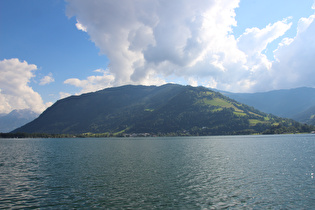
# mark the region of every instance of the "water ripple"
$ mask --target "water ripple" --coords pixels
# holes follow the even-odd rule
[[[315,135],[286,135],[284,136],[249,136],[227,137],[162,138],[118,139],[52,139],[0,140],[0,209],[27,208],[50,208],[65,209],[72,208],[147,209],[251,209],[255,208],[270,209],[309,209],[315,205],[315,180],[311,177],[314,173],[315,151]]]

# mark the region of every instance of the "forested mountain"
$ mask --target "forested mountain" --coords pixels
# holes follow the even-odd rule
[[[305,123],[312,125],[315,125],[315,106],[313,106],[308,109],[294,116],[293,115],[293,119],[294,119],[300,122]]]
[[[305,122],[310,123],[312,122],[311,119],[315,113],[311,111],[312,107],[315,107],[315,88],[302,87],[302,88],[289,89],[285,90],[276,90],[267,92],[253,93],[239,93],[221,92],[225,95],[240,102],[248,105],[267,113],[270,113],[282,117],[291,118],[300,122],[305,123]],[[307,117],[306,114],[310,114]],[[304,120],[308,118],[309,120]],[[303,117],[300,116],[303,115]]]
[[[264,132],[271,133],[278,133],[303,131],[310,132],[309,127],[300,124],[292,120],[284,119],[271,115],[266,114],[246,105],[239,103],[217,92],[215,92],[203,87],[196,87],[168,84],[161,86],[135,86],[129,85],[120,87],[110,88],[99,91],[78,96],[72,96],[58,101],[40,115],[37,119],[14,131],[14,132],[35,133],[66,134],[99,133],[105,133],[109,135],[121,135],[129,133],[148,133],[158,135],[207,135],[230,134],[241,134],[260,133]]]
[[[0,132],[9,132],[31,121],[38,117],[38,114],[30,110],[26,109],[22,109],[20,110],[14,110],[7,114],[0,116]]]

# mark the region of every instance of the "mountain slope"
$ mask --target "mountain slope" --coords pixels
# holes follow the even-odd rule
[[[38,114],[30,110],[26,109],[21,109],[23,110],[14,110],[12,111],[8,114],[0,116],[0,132],[9,132],[31,121],[38,117]]]
[[[305,123],[312,125],[315,125],[315,106],[313,106],[308,109],[302,112],[297,114],[298,115],[293,116],[293,120],[294,119],[300,122]]]
[[[181,134],[185,133],[193,135],[234,134],[262,132],[272,127],[287,127],[297,125],[294,121],[288,120],[265,114],[248,106],[241,104],[218,93],[203,87],[196,87],[169,84],[158,87],[154,86],[125,86],[105,89],[97,92],[85,94],[78,96],[72,96],[58,101],[44,112],[36,119],[30,123],[14,131],[14,132],[37,133],[68,134],[97,133],[128,133]]]
[[[221,93],[240,102],[256,108],[264,112],[273,114],[282,117],[291,118],[295,120],[299,120],[298,114],[303,112],[315,105],[315,88],[308,88],[305,87],[301,88],[292,89],[284,90],[277,90],[268,92],[254,93],[237,93],[223,92]]]

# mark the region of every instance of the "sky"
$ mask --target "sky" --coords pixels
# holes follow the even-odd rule
[[[256,92],[303,87],[315,87],[315,0],[263,0],[149,0],[46,0],[0,0],[0,114],[7,113],[15,109],[30,109],[35,112],[40,113],[57,101],[65,97],[128,84],[140,85],[162,85],[166,83],[176,83],[185,85],[202,86],[233,92]]]

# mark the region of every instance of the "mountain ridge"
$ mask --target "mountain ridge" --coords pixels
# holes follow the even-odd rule
[[[14,109],[16,110],[13,110],[9,113],[0,115],[0,132],[9,132],[33,120],[40,115],[34,112],[29,109],[18,109],[20,110]]]
[[[278,90],[274,90],[266,92],[250,93],[234,93],[223,91],[219,91],[223,94],[240,102],[248,105],[267,113],[270,113],[280,117],[290,118],[298,121],[302,123],[308,122],[298,117],[315,105],[315,88],[307,87],[299,87],[301,88],[286,89]],[[309,119],[312,116],[308,116]]]
[[[241,104],[219,93],[204,87],[197,87],[185,86],[174,84],[168,84],[160,86],[139,86],[130,85],[110,88],[90,93],[83,94],[79,96],[72,96],[58,101],[41,114],[37,119],[12,132],[64,134],[101,133],[120,135],[128,133],[146,133],[168,135],[219,135],[246,134],[267,132],[281,132],[297,132],[296,126],[302,128],[299,124],[292,120],[284,119],[271,115],[266,114],[244,104]]]

